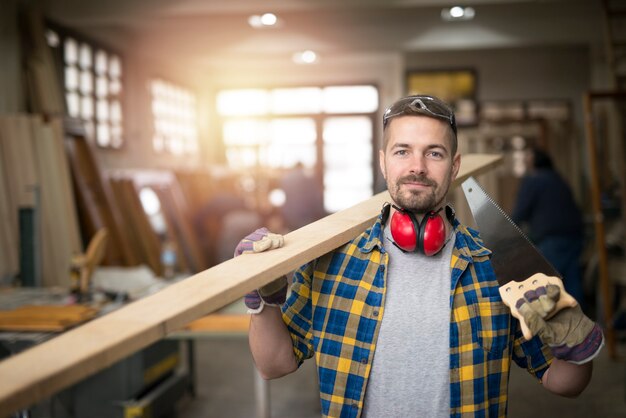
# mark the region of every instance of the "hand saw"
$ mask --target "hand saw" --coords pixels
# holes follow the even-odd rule
[[[539,252],[521,230],[479,185],[474,178],[470,177],[462,183],[462,188],[485,245],[492,252],[491,263],[500,286],[499,290],[503,301],[510,309],[512,315],[520,321],[522,331],[526,339],[530,339],[533,335],[516,307],[516,303],[527,291],[550,284],[559,285],[561,292],[555,308],[548,317],[552,316],[562,309],[575,306],[578,302],[565,291],[560,275],[556,270]]]

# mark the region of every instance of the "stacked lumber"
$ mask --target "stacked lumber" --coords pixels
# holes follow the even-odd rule
[[[40,228],[37,232],[39,236],[34,238],[39,243],[41,267],[41,284],[47,286],[69,286],[70,261],[73,254],[82,252],[79,230],[67,159],[65,154],[60,120],[54,118],[45,123],[40,116],[18,114],[0,116],[0,165],[3,169],[0,179],[0,189],[4,189],[6,198],[0,206],[2,230],[0,237],[0,260],[7,260],[7,267],[3,267],[2,275],[16,274],[18,269],[18,258],[16,243],[20,242],[18,227],[18,211],[23,208],[34,208]]]
[[[156,276],[163,276],[163,268],[160,259],[161,247],[160,240],[151,226],[148,218],[142,207],[138,192],[136,189],[132,179],[120,177],[111,176],[110,181],[111,188],[115,199],[123,218],[123,221],[127,227],[126,231],[129,238],[129,244],[130,250],[137,258],[140,263],[149,266]]]
[[[42,250],[42,270],[43,285],[47,286],[56,285],[67,287],[70,283],[69,273],[72,256],[82,252],[83,247],[81,241],[74,197],[68,163],[64,148],[62,121],[56,117],[48,123],[44,123],[40,117],[31,117],[31,126],[33,131],[34,149],[37,165],[40,175],[40,186],[41,214],[40,218]]]
[[[103,264],[123,266],[132,266],[138,264],[137,256],[130,247],[128,231],[129,225],[126,225],[116,203],[108,180],[101,169],[91,145],[86,137],[86,133],[81,122],[75,119],[65,118],[64,125],[66,135],[65,146],[71,169],[82,232],[85,236],[92,237],[102,228],[106,228],[110,234],[110,245],[108,245]]]
[[[18,221],[19,209],[23,207],[33,207],[36,203],[36,188],[38,184],[38,175],[35,165],[34,155],[32,147],[32,139],[29,132],[25,116],[15,115],[2,115],[0,119],[0,165],[2,169],[0,181],[0,188],[3,192],[0,207],[0,211],[2,215],[0,231],[2,238],[0,242],[2,255],[0,257],[6,264],[2,263],[2,277],[15,277],[19,269],[19,256],[16,245],[19,241]]]
[[[148,265],[156,275],[160,276],[164,273],[160,258],[164,240],[173,245],[176,252],[176,271],[196,273],[208,268],[208,264],[191,223],[193,216],[176,178],[170,171],[127,170],[123,171],[119,170],[108,175],[115,198],[131,236],[131,247],[139,256],[141,262]],[[156,230],[149,220],[150,216],[142,205],[140,195],[144,189],[150,189],[158,199],[164,230]]]
[[[93,318],[98,313],[97,309],[81,305],[28,305],[6,311],[0,311],[0,330],[5,331],[26,331],[49,332],[60,332]]]
[[[14,208],[9,191],[7,165],[5,162],[5,158],[1,157],[5,155],[2,149],[2,132],[0,131],[0,196],[3,196],[0,200],[0,282],[8,282],[17,275],[19,266],[17,246],[15,245],[17,234],[17,216],[15,216]],[[2,124],[0,124],[0,129],[2,129]]]

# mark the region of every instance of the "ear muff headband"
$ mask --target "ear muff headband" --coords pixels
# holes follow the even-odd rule
[[[436,255],[444,246],[446,237],[444,220],[438,212],[432,211],[425,215],[421,223],[417,219],[413,213],[399,208],[394,205],[395,211],[391,218],[390,229],[394,244],[402,250],[408,252],[421,252],[428,256]]]

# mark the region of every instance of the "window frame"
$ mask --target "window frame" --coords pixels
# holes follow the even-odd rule
[[[371,157],[372,180],[371,191],[374,196],[377,192],[377,186],[380,174],[378,170],[378,155],[379,149],[378,144],[380,124],[379,117],[382,111],[381,91],[377,83],[341,83],[294,85],[246,86],[221,86],[215,90],[216,94],[214,102],[218,128],[224,153],[224,160],[227,165],[226,152],[229,147],[225,142],[224,133],[225,121],[248,118],[265,120],[295,118],[310,118],[314,120],[316,131],[315,147],[316,151],[316,162],[313,168],[316,179],[324,191],[324,170],[325,166],[324,155],[324,121],[328,118],[351,117],[366,117],[371,120],[372,132]],[[328,113],[323,110],[317,113],[273,113],[270,108],[266,113],[258,115],[221,115],[217,106],[217,96],[221,91],[236,90],[245,90],[249,89],[271,91],[277,89],[294,89],[306,87],[311,87],[323,89],[329,87],[355,87],[357,86],[369,86],[375,89],[378,97],[376,109],[372,112]]]
[[[159,75],[153,75],[147,80],[149,97],[148,107],[152,122],[150,131],[151,135],[151,140],[150,140],[152,152],[158,155],[167,155],[175,157],[183,157],[197,154],[200,150],[200,129],[198,121],[200,116],[199,107],[200,98],[195,90],[186,85],[177,82],[167,77]],[[186,146],[184,151],[178,154],[171,151],[165,143],[162,151],[156,151],[154,144],[154,140],[156,133],[156,121],[153,109],[153,98],[152,83],[158,81],[192,95],[194,102],[194,119],[195,125],[194,127],[196,135],[195,140],[195,150],[191,151],[186,151]]]
[[[102,150],[121,151],[125,149],[127,145],[127,120],[125,110],[127,107],[126,91],[128,90],[126,61],[125,56],[120,50],[102,42],[96,40],[75,30],[68,28],[53,21],[46,19],[45,24],[46,30],[51,30],[55,32],[58,37],[59,43],[58,47],[50,47],[59,75],[59,84],[62,88],[64,101],[65,115],[70,117],[67,100],[67,92],[65,76],[66,63],[64,58],[65,52],[65,47],[64,43],[67,38],[73,38],[78,44],[85,43],[89,45],[92,49],[92,58],[93,64],[90,70],[92,77],[92,92],[90,95],[93,101],[93,116],[91,120],[94,126],[93,137],[88,136],[89,140]],[[98,97],[96,93],[96,86],[97,74],[95,70],[95,55],[98,50],[103,50],[109,56],[116,56],[119,60],[121,68],[121,73],[119,78],[120,86],[120,92],[115,96],[120,105],[121,118],[120,125],[121,129],[120,142],[119,146],[111,145],[111,139],[109,139],[109,145],[100,144],[97,137],[97,128],[99,119],[97,119],[97,105]],[[80,115],[74,118],[84,122],[89,121]],[[111,102],[111,96],[107,95],[106,98],[109,106]],[[111,127],[110,118],[107,122]]]

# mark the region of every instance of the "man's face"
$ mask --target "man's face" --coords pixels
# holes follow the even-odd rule
[[[456,178],[460,164],[460,155],[451,156],[451,131],[444,121],[424,116],[401,116],[391,119],[386,131],[387,139],[386,149],[379,152],[381,170],[386,181],[389,192],[395,204],[403,209],[423,214],[429,211],[438,209],[444,205],[451,182]]]

